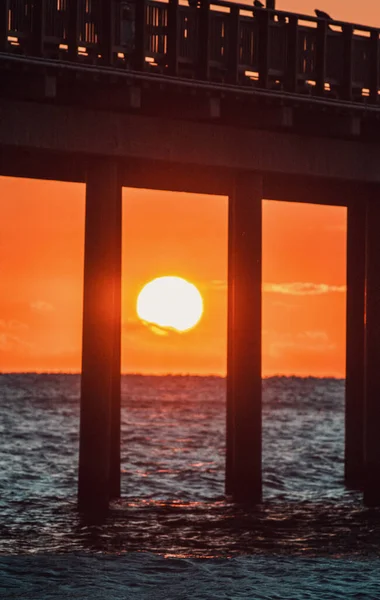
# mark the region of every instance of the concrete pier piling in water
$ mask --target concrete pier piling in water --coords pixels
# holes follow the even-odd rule
[[[366,301],[365,308],[366,320],[365,343],[365,399],[364,422],[364,503],[368,506],[380,506],[380,500],[380,237],[379,233],[380,217],[380,204],[376,198],[371,198],[367,203],[366,236]]]
[[[365,339],[365,298],[366,214],[365,202],[349,202],[347,209],[347,287],[346,310],[346,390],[345,413],[345,481],[348,487],[361,490],[364,480],[364,419],[365,385],[364,369],[365,363],[364,353]]]
[[[119,494],[120,462],[120,439],[116,432],[120,427],[120,328],[121,192],[117,164],[105,158],[96,158],[89,163],[86,180],[85,255],[84,270],[83,337],[80,424],[80,438],[78,500],[80,510],[91,512],[106,511],[110,497]]]
[[[229,294],[228,345],[227,424],[227,460],[228,476],[226,480],[226,489],[237,502],[260,502],[262,495],[261,453],[262,433],[261,396],[261,331],[262,243],[262,201],[263,195],[262,178],[258,175],[241,173],[236,175],[233,191],[229,199],[229,284],[232,288]]]
[[[114,265],[114,301],[113,314],[114,340],[112,364],[111,415],[110,463],[110,478],[109,482],[110,498],[113,499],[119,498],[121,493],[121,483],[120,479],[121,467],[121,338],[122,270],[122,192],[118,172],[113,177],[115,177],[114,184],[116,224],[113,237]]]

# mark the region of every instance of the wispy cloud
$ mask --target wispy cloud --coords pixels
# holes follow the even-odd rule
[[[262,291],[265,293],[299,296],[308,296],[323,295],[331,293],[344,293],[346,290],[346,286],[342,285],[331,285],[323,283],[305,282],[290,282],[272,283],[264,282],[262,286]],[[222,280],[212,280],[209,286],[213,289],[223,291],[227,290],[227,282]]]
[[[28,329],[28,325],[16,320],[7,320],[0,319],[0,352],[8,352],[22,349],[28,351],[32,348],[32,344],[22,339],[22,333]]]
[[[19,349],[21,348],[25,350],[29,350],[32,348],[32,344],[22,339],[18,336],[4,332],[0,332],[0,351],[4,351],[9,352],[13,350]]]
[[[302,282],[293,282],[289,283],[263,283],[263,292],[297,296],[322,295],[330,293],[344,293],[346,290],[346,286],[339,286],[322,283]]]
[[[157,324],[146,321],[141,319],[136,319],[130,318],[125,322],[123,323],[122,328],[125,335],[130,336],[136,332],[141,333],[144,331],[150,331],[160,336],[181,335],[181,332],[177,330],[172,327],[164,327]]]
[[[13,332],[19,332],[25,330],[29,328],[27,324],[24,323],[17,320],[9,320],[7,321],[0,319],[0,331]]]
[[[329,338],[326,331],[310,330],[294,334],[288,333],[281,333],[274,331],[265,331],[265,337],[270,337],[270,340],[268,344],[269,354],[273,357],[279,357],[288,351],[291,350],[316,353],[328,352],[334,350],[336,346]]]
[[[216,290],[220,290],[223,291],[227,289],[227,284],[226,280],[213,280],[211,281],[211,285],[210,287]]]
[[[311,340],[315,342],[320,342],[324,343],[329,341],[328,334],[324,331],[312,330],[314,331],[305,331],[299,334],[298,335],[299,339],[304,340]]]
[[[55,311],[53,305],[45,301],[41,300],[38,300],[31,303],[30,306],[33,311],[39,312],[42,313]]]
[[[141,322],[139,319],[129,318],[125,321],[123,321],[122,325],[122,329],[125,334],[126,334],[141,330]]]

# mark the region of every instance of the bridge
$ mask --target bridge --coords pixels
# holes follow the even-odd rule
[[[79,483],[79,508],[87,512],[106,510],[110,499],[120,496],[121,197],[122,186],[224,195],[229,196],[227,410],[226,492],[239,502],[260,502],[262,495],[261,458],[261,207],[263,198],[346,206],[348,210],[347,253],[347,346],[345,479],[348,486],[362,489],[367,506],[380,505],[380,220],[380,176],[379,29],[276,10],[272,0],[265,9],[218,0],[202,0],[194,7],[176,0],[163,1],[149,0],[4,0],[0,9],[0,175],[86,182],[86,210]]]

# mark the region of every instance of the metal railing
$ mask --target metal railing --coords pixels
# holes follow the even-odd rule
[[[0,52],[12,53],[100,65],[122,69],[155,72],[164,75],[297,93],[303,93],[349,101],[377,103],[379,98],[379,29],[274,10],[256,9],[251,6],[234,4],[220,0],[202,0],[196,9],[178,0],[105,0],[3,0],[0,16]]]

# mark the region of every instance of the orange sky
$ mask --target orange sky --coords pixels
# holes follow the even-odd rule
[[[318,8],[329,13],[331,17],[340,20],[351,22],[356,24],[360,24],[380,27],[380,4],[374,0],[364,0],[360,3],[355,0],[276,0],[276,8],[280,10],[296,12],[303,14],[314,14],[314,9]],[[252,4],[249,2],[242,2],[245,4]]]
[[[201,196],[142,190],[124,190],[123,209],[123,372],[167,372],[224,373],[226,348],[227,199],[223,197]],[[84,222],[84,185],[0,178],[1,219],[0,224],[0,371],[78,371],[80,366]],[[283,373],[344,375],[345,263],[345,209],[274,202],[264,202],[264,259],[263,374]],[[179,275],[198,285],[204,299],[205,312],[200,324],[188,333],[159,336],[148,329],[137,319],[135,308],[137,295],[144,284],[161,275]]]
[[[132,190],[124,190],[123,217],[123,372],[158,372],[225,373],[226,337],[227,205],[227,198]],[[0,178],[0,371],[80,371],[84,219],[84,185]],[[345,348],[345,279],[346,209],[264,201],[263,282],[263,374],[302,374],[344,376]],[[198,286],[204,298],[205,312],[200,324],[189,333],[158,336],[141,324],[136,317],[135,304],[137,295],[143,285],[154,277],[173,274],[184,277]],[[380,6],[370,0],[359,4],[342,0],[330,0],[317,5],[337,18],[380,26]],[[312,14],[315,6],[314,0],[277,0],[277,8]]]

